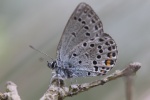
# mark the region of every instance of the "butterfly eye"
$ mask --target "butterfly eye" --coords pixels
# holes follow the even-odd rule
[[[49,68],[53,69],[57,67],[57,65],[56,61],[50,62],[52,63],[48,62],[48,64],[47,64]]]

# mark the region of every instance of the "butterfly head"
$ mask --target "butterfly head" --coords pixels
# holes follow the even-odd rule
[[[53,70],[54,69],[58,66],[57,65],[56,61],[48,62],[47,60],[47,66]]]

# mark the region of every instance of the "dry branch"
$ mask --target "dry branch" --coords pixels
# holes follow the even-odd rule
[[[141,65],[140,63],[136,62],[134,63],[129,64],[126,68],[120,71],[120,70],[115,71],[115,72],[108,76],[103,79],[94,81],[90,83],[78,84],[71,85],[70,87],[65,87],[63,83],[64,83],[63,80],[55,79],[53,81],[51,85],[50,85],[48,90],[47,91],[40,100],[61,100],[65,98],[66,97],[75,95],[81,92],[87,91],[88,89],[101,85],[103,85],[108,82],[116,79],[120,77],[122,77],[132,75],[134,74],[140,69]],[[62,84],[58,86],[58,82],[60,82],[60,80]]]
[[[10,81],[9,80],[6,84],[6,92],[2,94],[1,92],[0,95],[0,100],[21,100],[21,99],[18,93],[17,89],[17,85],[14,83]]]
[[[108,76],[100,80],[97,80],[89,83],[77,84],[72,85],[68,87],[64,86],[64,81],[63,79],[53,78],[51,84],[50,84],[48,89],[41,98],[40,100],[62,100],[66,97],[73,96],[73,95],[77,95],[78,93],[86,91],[94,87],[101,85],[103,85],[108,82],[116,79],[121,77],[125,77],[128,76],[133,75],[140,69],[141,65],[141,64],[136,62],[134,63],[129,64],[126,68],[120,71],[120,70],[115,71],[115,72]],[[10,81],[9,82],[8,81],[6,85],[7,91],[4,93],[0,93],[0,100],[21,100],[19,94],[18,96],[17,86],[16,84]]]

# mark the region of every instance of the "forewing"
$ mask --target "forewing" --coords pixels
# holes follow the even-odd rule
[[[88,40],[96,36],[100,36],[99,35],[104,32],[103,31],[102,24],[100,20],[96,14],[92,9],[90,6],[85,3],[80,3],[75,10],[71,16],[66,26],[62,36],[59,43],[57,50],[57,59],[63,60],[65,55],[75,48],[76,46],[84,41]]]

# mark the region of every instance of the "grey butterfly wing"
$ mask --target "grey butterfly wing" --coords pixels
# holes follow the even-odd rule
[[[68,63],[70,63],[71,67],[69,68],[70,72],[70,78],[75,77],[95,76],[104,75],[113,68],[114,64],[115,65],[118,53],[116,44],[112,37],[105,33],[104,33],[99,36],[97,36],[92,39],[86,40],[77,45],[75,48],[70,51],[67,55],[69,59],[68,58]]]
[[[65,70],[66,76],[68,78],[79,77],[90,76],[94,76],[105,75],[115,64],[117,57],[118,52],[116,44],[112,37],[105,33],[103,31],[102,23],[96,14],[89,5],[88,5],[84,3],[80,3],[73,13],[68,22],[64,31],[57,49],[57,57],[60,63],[58,63],[59,67],[63,65],[63,69]]]
[[[80,3],[75,10],[71,16],[66,26],[62,36],[58,45],[57,52],[57,59],[62,60],[63,60],[65,55],[69,52],[80,43],[84,41],[94,37],[96,34],[97,36],[102,33],[103,33],[102,23],[101,22],[98,17],[95,13],[90,6],[85,3]]]

